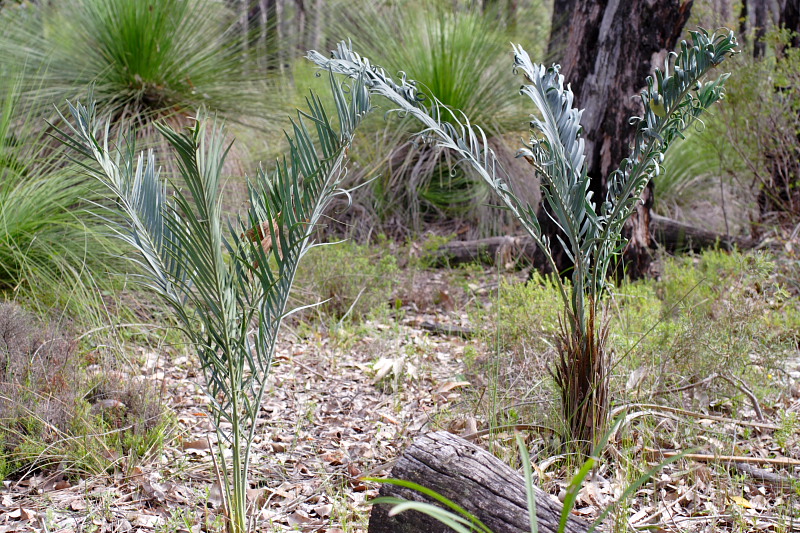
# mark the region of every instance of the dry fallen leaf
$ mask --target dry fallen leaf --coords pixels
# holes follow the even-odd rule
[[[469,386],[471,383],[467,381],[450,381],[445,383],[440,386],[436,389],[437,394],[442,394],[448,392],[453,389],[460,387]]]
[[[743,497],[739,496],[731,496],[730,499],[731,501],[740,507],[748,509],[752,509],[753,507],[750,502],[750,501]]]

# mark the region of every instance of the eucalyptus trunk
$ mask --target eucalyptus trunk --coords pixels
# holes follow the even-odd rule
[[[584,109],[581,122],[585,144],[586,162],[593,199],[605,198],[608,190],[608,177],[617,167],[618,162],[630,153],[630,142],[637,128],[629,122],[630,116],[642,116],[643,108],[640,99],[634,98],[643,88],[643,80],[657,67],[663,65],[666,54],[674,49],[689,17],[693,0],[661,0],[654,2],[643,0],[556,0],[554,4],[549,55],[562,66],[561,72],[570,83],[577,108]],[[651,251],[653,240],[648,227],[653,203],[652,181],[643,192],[641,203],[624,227],[623,236],[629,240],[621,262],[625,274],[635,279],[648,275],[652,261]],[[557,242],[558,229],[551,221],[546,203],[541,203],[537,214],[543,233],[550,236],[552,242]],[[562,248],[554,246],[554,258],[559,272],[564,273],[572,268],[572,261]]]

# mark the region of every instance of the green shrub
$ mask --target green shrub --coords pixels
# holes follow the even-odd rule
[[[63,462],[69,472],[78,474],[103,472],[123,456],[140,458],[160,448],[171,425],[150,385],[134,383],[107,372],[89,373],[76,344],[65,330],[44,324],[34,316],[13,303],[0,303],[0,437],[0,457],[4,458],[0,477]]]
[[[309,251],[299,270],[297,283],[299,288],[297,295],[302,306],[322,302],[314,308],[326,318],[337,320],[348,318],[358,320],[377,310],[388,309],[399,272],[396,259],[387,248],[382,246],[373,247],[346,242],[318,247]]]
[[[512,354],[516,358],[521,358],[531,354],[544,354],[552,344],[551,340],[558,331],[560,311],[560,297],[554,281],[535,272],[527,283],[510,283],[506,281],[501,282],[496,302],[487,309],[478,309],[471,318],[472,323],[488,325],[481,332],[483,339],[491,346],[499,343],[498,347],[502,353]]]
[[[697,257],[665,258],[661,279],[622,285],[614,294],[615,308],[622,318],[613,322],[610,339],[611,346],[621,360],[620,380],[626,380],[630,372],[640,367],[647,369],[647,378],[642,386],[643,390],[668,389],[697,381],[714,373],[742,378],[752,383],[765,385],[767,391],[772,384],[767,377],[795,347],[800,334],[800,306],[795,298],[791,298],[776,277],[770,258],[762,253],[743,254],[738,252],[708,251]],[[732,393],[730,382],[719,380],[711,383],[709,389],[719,394]]]

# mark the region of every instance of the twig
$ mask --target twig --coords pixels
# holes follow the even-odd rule
[[[418,326],[422,329],[437,335],[454,336],[467,339],[474,335],[474,331],[470,329],[457,326],[438,324],[427,321],[425,321]]]
[[[668,503],[663,507],[652,515],[644,518],[643,521],[644,524],[652,524],[658,518],[663,514],[669,511],[669,514],[672,515],[672,512],[675,507],[679,506],[680,503],[694,493],[696,487],[691,487],[690,489],[674,501]],[[632,526],[637,528],[637,524]]]
[[[718,377],[720,377],[718,373],[712,373],[712,374],[701,380],[690,384],[675,388],[653,392],[652,395],[655,396],[666,395],[684,391],[690,389],[698,387],[707,383]]]
[[[531,424],[513,424],[511,425],[506,425],[491,427],[472,433],[460,436],[466,440],[471,441],[490,434],[494,432],[502,431],[512,429],[519,431],[537,430],[541,431],[543,430],[555,434],[555,430],[546,426]]]
[[[666,406],[654,404],[643,404],[637,403],[635,404],[628,404],[615,409],[612,413],[612,417],[621,411],[632,407],[657,410],[679,414],[696,418],[712,420],[724,423],[730,423],[742,426],[754,427],[762,429],[775,430],[779,430],[782,428],[777,425],[766,423],[752,422],[689,411],[682,409]]]
[[[764,416],[757,399],[751,390],[745,385],[744,381],[737,377],[732,375],[730,377],[725,375],[720,375],[721,378],[727,381],[732,385],[740,389],[744,394],[748,396],[755,411],[757,419],[762,423],[764,420]]]
[[[684,458],[705,462],[739,463],[750,464],[766,464],[790,467],[796,466],[800,467],[800,460],[789,458],[765,458],[745,456],[722,455],[684,453],[679,451],[669,450],[664,450],[645,447],[645,450],[651,453],[656,453],[668,458],[680,455]]]
[[[754,479],[787,489],[792,489],[793,482],[797,482],[797,478],[786,476],[760,468],[751,465],[746,463],[737,462],[732,465],[739,471],[748,475]]]

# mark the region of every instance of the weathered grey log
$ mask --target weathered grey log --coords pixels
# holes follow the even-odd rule
[[[525,484],[522,476],[488,452],[455,435],[441,431],[421,436],[405,451],[393,468],[389,477],[414,482],[433,490],[461,506],[474,515],[495,533],[530,533]],[[424,514],[408,510],[391,518],[388,514],[390,506],[377,504],[372,508],[368,533],[450,533],[452,530]],[[542,490],[535,488],[539,532],[554,533],[558,528],[562,506]],[[416,491],[386,484],[381,487],[380,495],[434,503]],[[588,523],[576,517],[570,517],[565,532],[576,533],[588,531]]]
[[[499,264],[504,265],[522,260],[522,264],[532,264],[535,268],[550,267],[543,264],[543,255],[535,253],[538,247],[528,235],[494,237],[468,241],[450,241],[439,248],[434,254],[433,263],[439,265],[469,263]],[[757,243],[749,238],[721,234],[664,217],[653,213],[650,222],[650,232],[656,243],[670,253],[696,252],[717,246],[727,250],[735,248],[748,249],[755,247]]]
[[[439,266],[469,263],[499,264],[504,265],[521,259],[529,263],[533,261],[537,246],[529,236],[500,236],[468,241],[451,241],[443,245],[433,253],[432,263]]]
[[[718,245],[723,249],[730,250],[734,248],[745,249],[753,248],[756,244],[753,240],[746,238],[721,234],[690,225],[652,213],[651,218],[650,231],[656,242],[668,252],[672,253],[693,251],[697,252],[708,248],[712,248]]]

